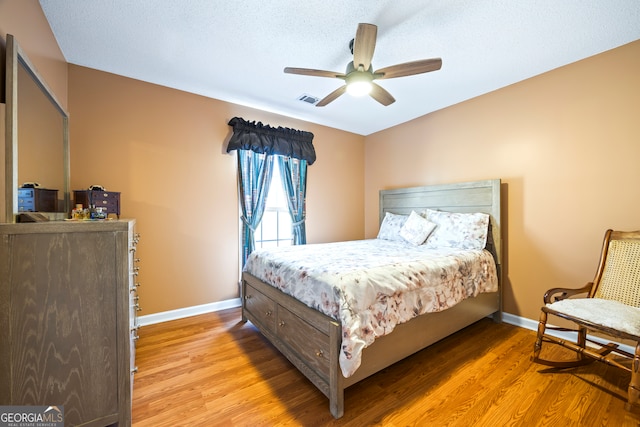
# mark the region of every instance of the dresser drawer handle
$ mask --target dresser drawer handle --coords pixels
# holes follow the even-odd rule
[[[138,368],[139,367],[135,366],[131,369],[131,374],[134,374],[138,372]]]
[[[285,323],[282,319],[279,323],[279,326],[284,327],[285,325]]]
[[[105,197],[105,198],[109,196],[109,194],[107,193],[103,193],[103,197]]]
[[[107,203],[108,205],[108,201],[107,200],[103,200],[102,203],[106,205]]]
[[[272,311],[271,310],[267,310],[265,313],[266,316],[270,316],[272,315]]]
[[[324,354],[322,350],[317,350],[319,351],[315,351],[317,352],[315,353],[317,357],[322,358],[324,357]]]
[[[250,295],[245,295],[244,299],[247,300],[251,299],[252,296]]]

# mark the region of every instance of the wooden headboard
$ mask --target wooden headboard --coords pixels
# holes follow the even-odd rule
[[[468,213],[475,212],[481,212],[490,214],[492,243],[494,248],[487,247],[494,253],[499,269],[502,264],[501,214],[500,179],[488,180],[429,186],[394,189],[380,191],[379,219],[381,223],[386,213],[408,214],[413,210],[420,212],[427,208],[435,209],[444,211]]]

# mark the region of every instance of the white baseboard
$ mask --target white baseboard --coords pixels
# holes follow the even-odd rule
[[[538,321],[537,321],[507,313],[503,313],[502,318],[503,322],[535,331],[537,331],[538,325]],[[564,339],[571,340],[575,342],[577,334],[573,332],[555,331],[547,330],[546,333],[552,336]],[[636,351],[629,345],[620,343],[617,343],[621,349],[632,354]],[[587,338],[599,343],[605,344],[610,341],[590,335]]]
[[[241,306],[241,301],[239,298],[212,303],[189,307],[168,311],[139,316],[138,319],[138,323],[140,326],[144,326],[193,316],[203,314],[219,311],[231,308],[236,308]]]
[[[525,318],[508,313],[502,312],[502,318],[503,322],[513,325],[532,330],[537,331],[538,322],[531,319]]]

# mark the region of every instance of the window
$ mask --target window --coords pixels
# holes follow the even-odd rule
[[[261,222],[255,231],[255,248],[261,248],[283,246],[290,246],[292,243],[292,225],[286,197],[281,179],[280,171],[278,162],[274,160],[272,179],[267,196],[266,207]]]

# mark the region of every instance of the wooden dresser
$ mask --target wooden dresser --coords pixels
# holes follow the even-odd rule
[[[136,321],[136,283],[137,269],[135,255],[137,239],[134,220],[88,222],[55,221],[38,223],[0,224],[0,405],[64,405],[65,425],[109,426],[131,426],[131,405],[137,328]]]

